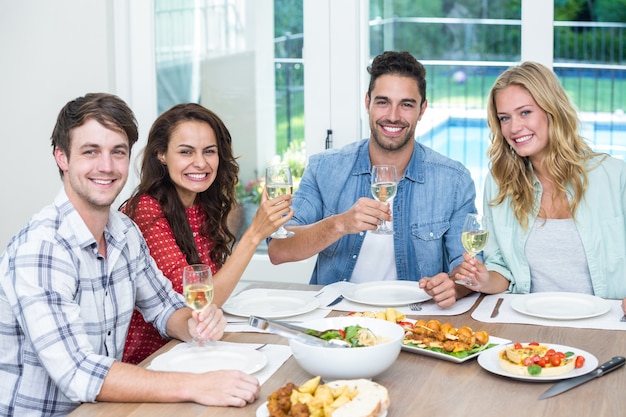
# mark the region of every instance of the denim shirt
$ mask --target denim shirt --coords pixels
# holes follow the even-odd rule
[[[574,220],[584,248],[595,295],[606,298],[626,298],[626,163],[618,159],[600,156],[587,161],[588,188],[576,211]],[[484,197],[484,210],[493,220],[489,240],[484,251],[485,265],[488,270],[497,271],[510,281],[509,290],[514,293],[529,293],[531,280],[530,269],[525,254],[525,244],[536,218],[539,207],[529,217],[528,227],[524,230],[513,214],[510,195],[498,206],[490,206],[489,202],[498,194],[498,187],[490,173],[486,178]],[[543,190],[540,182],[533,173],[535,201],[540,202]],[[566,265],[563,265],[564,274],[563,279],[567,279]]]
[[[467,213],[475,212],[475,186],[468,170],[460,163],[443,156],[416,142],[413,155],[398,185],[397,194],[393,201],[393,217],[395,261],[399,280],[416,280],[452,270],[462,261],[461,231]],[[292,201],[294,216],[289,225],[307,225],[348,210],[362,197],[371,197],[369,140],[365,139],[338,149],[332,149],[312,156]],[[327,284],[350,279],[366,235],[364,231],[357,234],[346,235],[320,252],[310,280],[311,284]]]

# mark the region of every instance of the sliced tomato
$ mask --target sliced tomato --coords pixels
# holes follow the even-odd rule
[[[529,366],[534,365],[533,358],[531,357],[525,357],[522,359],[522,363],[523,365],[528,367]]]
[[[413,323],[405,321],[398,321],[397,324],[405,328],[407,328],[407,327],[412,329],[413,327]]]
[[[338,329],[339,335],[340,333],[341,338],[345,340],[346,334],[345,330],[341,329]]]
[[[530,346],[539,346],[539,343],[534,341],[527,344]]]
[[[514,344],[514,349],[521,349],[523,348],[521,343],[518,342]]]

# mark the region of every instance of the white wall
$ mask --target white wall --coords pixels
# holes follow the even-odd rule
[[[150,84],[154,77],[142,67],[130,68],[136,51],[150,52],[150,43],[146,46],[140,35],[136,38],[145,45],[138,45],[118,37],[136,31],[141,34],[141,28],[133,28],[128,22],[129,13],[143,13],[146,9],[151,10],[152,0],[141,0],[130,3],[126,0],[22,0],[18,1],[0,0],[0,50],[3,58],[0,67],[0,124],[2,131],[0,158],[1,197],[0,216],[0,253],[12,237],[33,214],[52,201],[62,184],[53,157],[49,139],[59,111],[70,100],[90,92],[107,92],[119,95],[135,110],[140,126],[140,135],[147,130],[154,117],[155,89]],[[142,84],[133,82],[137,70],[141,71],[146,88],[136,91]],[[135,186],[134,177],[129,180],[127,189]],[[140,149],[140,144],[133,149],[135,157]],[[149,36],[152,28],[148,25],[147,29]]]

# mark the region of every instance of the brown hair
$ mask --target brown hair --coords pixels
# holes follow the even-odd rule
[[[228,130],[222,121],[216,114],[202,106],[194,103],[176,105],[162,114],[151,127],[143,157],[140,183],[126,205],[125,212],[133,219],[140,197],[145,194],[155,198],[159,203],[176,239],[177,244],[186,257],[189,264],[201,263],[184,207],[165,166],[158,160],[158,155],[166,152],[173,131],[183,121],[197,121],[206,123],[212,128],[216,136],[218,153],[220,163],[215,181],[207,190],[197,195],[196,202],[205,213],[206,217],[201,227],[201,233],[215,243],[209,256],[220,268],[231,253],[235,237],[226,224],[228,215],[236,203],[235,190],[239,168],[232,151],[232,140]]]
[[[138,138],[138,128],[134,114],[125,102],[115,95],[103,93],[90,93],[77,98],[67,103],[60,111],[51,136],[51,144],[54,152],[58,147],[69,159],[71,144],[71,130],[80,126],[90,119],[94,119],[107,128],[125,134],[129,143],[129,152]],[[59,167],[59,172],[62,178],[64,173]]]
[[[367,68],[368,72],[371,76],[367,93],[370,98],[377,78],[383,75],[390,74],[412,78],[417,82],[420,94],[422,98],[421,106],[426,99],[426,71],[423,65],[419,62],[408,52],[386,51],[374,58],[372,64]]]

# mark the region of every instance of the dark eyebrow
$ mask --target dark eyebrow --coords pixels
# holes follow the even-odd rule
[[[417,100],[410,98],[405,98],[400,100],[401,103],[412,103],[417,104]],[[374,97],[374,100],[380,100],[391,101],[388,96],[386,96],[378,95]]]
[[[79,149],[85,149],[94,148],[99,149],[103,147],[99,144],[95,143],[86,143],[82,145],[81,145]],[[114,149],[120,149],[120,148],[127,151],[129,148],[128,144],[123,143],[114,146]]]

